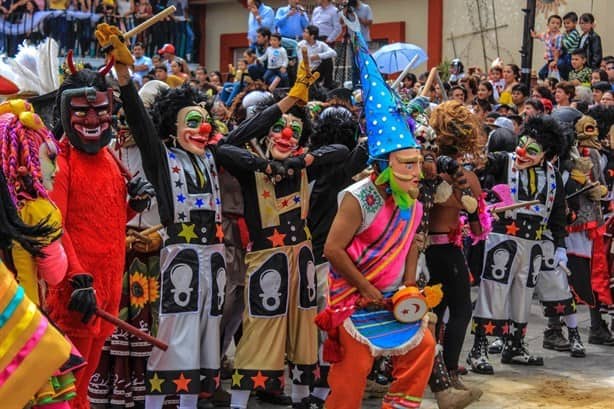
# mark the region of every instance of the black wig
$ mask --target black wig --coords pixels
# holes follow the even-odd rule
[[[358,122],[351,112],[345,106],[339,105],[327,107],[321,112],[314,125],[314,130],[311,139],[311,148],[315,149],[328,144],[342,144],[346,146],[351,150],[356,146],[359,132],[359,126]]]
[[[521,136],[526,135],[531,137],[537,141],[542,147],[544,151],[544,156],[546,160],[551,160],[556,156],[563,157],[568,153],[570,146],[570,140],[569,131],[562,127],[557,120],[549,115],[540,115],[531,117],[527,120],[520,133]]]

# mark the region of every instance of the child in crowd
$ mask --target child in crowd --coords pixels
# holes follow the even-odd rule
[[[557,63],[562,52],[562,35],[560,31],[562,20],[559,15],[552,15],[548,17],[547,24],[547,30],[543,33],[537,33],[531,30],[531,35],[533,38],[537,38],[544,42],[545,48],[544,58],[546,63],[540,70],[538,74],[539,78],[543,80],[549,76],[550,72],[554,71],[558,71]]]
[[[592,72],[591,68],[586,66],[587,59],[584,50],[579,49],[572,52],[571,57],[571,63],[573,70],[569,74],[569,81],[574,85],[583,85],[590,86],[591,82],[591,78]]]
[[[599,68],[602,58],[602,45],[600,36],[594,31],[595,23],[595,17],[590,13],[583,13],[580,18],[580,27],[582,31],[579,48],[583,49],[585,53],[587,61],[587,66],[591,68]]]
[[[490,68],[488,75],[489,81],[492,85],[494,90],[493,95],[496,101],[498,99],[499,95],[505,88],[505,81],[502,77],[502,66],[495,66]]]
[[[576,27],[578,20],[578,15],[574,12],[569,12],[563,16],[563,24],[565,31],[563,34],[562,45],[562,54],[559,59],[558,64],[558,68],[562,80],[567,80],[571,67],[571,53],[579,47],[580,43],[580,34]]]
[[[266,84],[269,85],[269,90],[272,91],[281,83],[285,84],[287,81],[287,74],[288,58],[286,50],[281,45],[281,35],[277,33],[272,33],[270,39],[269,46],[264,54],[259,59],[263,64],[266,60],[267,68],[264,77]]]

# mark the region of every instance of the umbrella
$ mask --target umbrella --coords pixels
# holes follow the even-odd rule
[[[390,74],[403,71],[410,62],[415,58],[416,58],[411,67],[414,67],[426,62],[428,58],[425,52],[419,47],[415,45],[407,43],[392,43],[381,48],[373,54],[373,59],[374,58],[380,71],[385,74]]]

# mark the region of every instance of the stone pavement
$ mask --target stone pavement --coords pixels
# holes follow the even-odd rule
[[[542,348],[542,336],[545,323],[538,301],[533,302],[527,338],[530,352],[543,355],[546,364],[542,367],[530,367],[502,365],[497,355],[491,356],[491,362],[495,368],[495,376],[478,375],[471,373],[462,379],[485,390],[480,401],[469,407],[473,409],[562,409],[575,408],[598,409],[614,409],[614,347],[597,346],[588,344],[588,329],[590,325],[588,311],[584,306],[580,306],[578,316],[580,332],[587,351],[587,358],[572,358],[566,353],[560,353]],[[285,409],[288,407],[263,404],[252,398],[248,409]],[[428,390],[421,408],[426,409],[438,409],[431,393]],[[473,338],[468,334],[461,357],[462,365],[472,344]],[[364,400],[363,408],[380,408],[380,402],[376,400]]]

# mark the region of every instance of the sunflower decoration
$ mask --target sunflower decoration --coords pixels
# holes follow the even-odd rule
[[[566,5],[566,0],[537,0],[536,8],[540,12],[547,16],[553,14],[557,14],[558,10],[561,5]]]
[[[157,301],[158,301],[160,294],[159,289],[160,285],[158,279],[155,277],[148,277],[149,299],[148,301],[153,304]]]
[[[130,301],[131,307],[136,308],[140,308],[142,309],[149,300],[149,286],[150,280],[141,273],[140,272],[136,272],[130,275]]]

